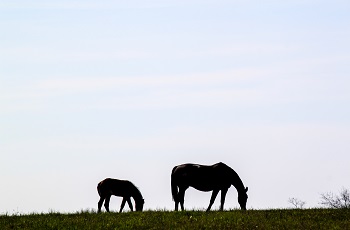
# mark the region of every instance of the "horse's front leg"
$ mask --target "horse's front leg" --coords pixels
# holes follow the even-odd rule
[[[224,188],[226,189],[222,189],[221,192],[221,201],[220,210],[223,211],[225,199],[228,189],[229,188]]]
[[[126,198],[124,196],[121,204],[120,211],[118,212],[122,212],[122,211],[124,207],[126,202]]]
[[[210,201],[210,203],[206,211],[208,212],[208,210],[209,212],[214,202],[219,191],[220,190],[213,190],[212,195]]]
[[[126,200],[128,204],[131,211],[133,211],[133,207],[132,203],[130,199],[130,198],[130,197],[126,199],[128,200]]]

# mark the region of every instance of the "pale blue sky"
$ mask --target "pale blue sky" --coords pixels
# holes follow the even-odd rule
[[[289,207],[288,198],[294,197],[307,202],[306,207],[317,207],[321,193],[338,190],[343,186],[349,188],[350,137],[350,4],[346,1],[216,1],[98,1],[5,1],[0,2],[0,182],[0,213],[61,211],[72,212],[83,209],[96,209],[98,198],[96,186],[99,181],[107,177],[131,180],[139,187],[146,200],[145,209],[173,208],[170,189],[170,173],[173,166],[183,163],[211,164],[222,161],[236,170],[249,190],[248,207],[256,209]],[[188,189],[186,197],[186,208],[207,208],[210,194]],[[231,187],[227,197],[225,208],[238,208],[236,191]],[[113,198],[111,205],[115,211],[120,204],[121,199]],[[220,206],[217,199],[214,208]]]

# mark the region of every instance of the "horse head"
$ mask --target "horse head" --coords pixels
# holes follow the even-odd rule
[[[248,187],[246,187],[246,188],[239,192],[238,193],[238,201],[242,210],[246,210],[246,205],[248,197],[247,193],[248,189]]]
[[[136,211],[142,211],[143,210],[144,202],[145,204],[144,199],[141,199],[136,202],[135,203],[135,207]]]

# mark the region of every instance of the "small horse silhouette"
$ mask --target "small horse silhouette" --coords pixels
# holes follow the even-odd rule
[[[108,213],[109,211],[109,204],[111,196],[112,195],[123,197],[122,203],[121,204],[120,211],[121,213],[127,201],[131,211],[133,211],[133,206],[130,197],[134,197],[133,198],[135,202],[135,207],[136,211],[143,211],[144,200],[140,192],[136,186],[132,183],[130,181],[107,178],[100,182],[97,187],[98,193],[100,197],[98,204],[98,212],[101,212],[101,208],[104,201],[106,201],[104,205]]]
[[[184,209],[184,200],[185,192],[190,186],[201,191],[213,191],[211,196],[210,203],[206,211],[210,210],[219,191],[221,191],[221,203],[220,210],[223,210],[226,194],[230,186],[232,185],[238,190],[238,201],[242,210],[246,210],[246,204],[248,197],[247,195],[248,187],[244,187],[243,183],[237,173],[232,168],[221,162],[213,165],[185,164],[179,165],[174,167],[171,176],[171,186],[173,199],[175,203],[175,211],[179,210],[178,209],[179,202],[183,211]]]

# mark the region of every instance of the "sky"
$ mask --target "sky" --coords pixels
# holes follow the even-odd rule
[[[293,197],[306,202],[305,207],[320,207],[320,194],[332,191],[336,193],[343,187],[350,188],[350,141],[350,3],[346,1],[288,0],[284,1],[226,0],[161,0],[99,1],[79,0],[46,1],[2,0],[0,7],[0,213],[73,212],[84,210],[96,210],[99,197],[95,186],[106,177],[130,180],[139,188],[145,199],[145,209],[159,209],[174,210],[170,187],[170,174],[173,167],[183,163],[213,164],[221,161],[233,168],[249,188],[247,209],[292,208],[288,200]],[[205,210],[208,205],[211,193],[200,192],[190,187],[185,195],[185,208]],[[225,209],[239,208],[236,189],[232,187],[227,194]],[[118,211],[122,198],[112,197],[110,208]],[[220,204],[218,197],[212,209],[218,209]]]

